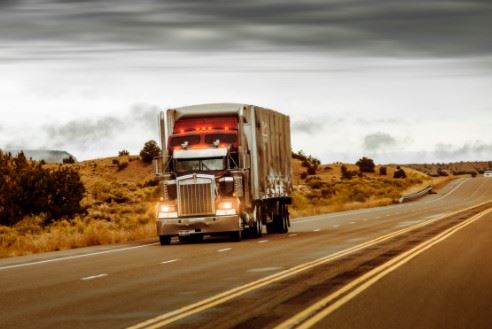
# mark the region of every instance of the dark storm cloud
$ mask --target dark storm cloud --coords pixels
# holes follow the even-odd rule
[[[492,159],[492,144],[489,144],[478,141],[471,143],[471,142],[463,144],[462,146],[457,146],[449,144],[437,144],[434,151],[434,155],[438,158],[443,159],[458,159],[469,158],[470,156],[474,156],[480,158],[483,156],[489,157],[487,158]]]
[[[97,119],[98,120],[88,119],[74,120],[60,125],[54,124],[45,127],[49,138],[54,145],[58,145],[70,143],[81,145],[88,143],[94,143],[111,137],[116,131],[124,126],[123,121],[113,117],[108,117]]]
[[[321,121],[314,120],[308,119],[309,120],[295,121],[293,122],[291,126],[293,132],[296,132],[310,134],[318,132],[323,130],[324,123]]]
[[[303,119],[297,120],[293,120],[291,124],[291,128],[293,132],[303,133],[308,134],[312,134],[322,132],[326,127],[330,127],[330,130],[332,130],[338,125],[345,121],[343,118],[331,116],[323,115],[324,116],[308,117]]]
[[[74,120],[64,123],[55,123],[45,126],[44,128],[48,138],[47,144],[55,147],[65,145],[76,145],[83,148],[83,147],[109,140],[117,134],[126,131],[135,127],[147,129],[151,129],[157,127],[157,119],[159,108],[156,106],[144,104],[137,104],[132,107],[130,111],[117,116],[107,116],[99,118],[91,119],[86,118]]]
[[[0,14],[0,41],[43,42],[47,41],[89,44],[110,44],[167,50],[286,50],[312,50],[345,51],[367,54],[417,56],[438,56],[491,55],[492,43],[489,33],[492,29],[492,5],[491,1],[391,0],[383,1],[343,0],[273,1],[269,0],[233,1],[218,0],[188,1],[169,0],[165,1],[70,1],[27,0],[3,2]]]
[[[366,150],[373,151],[384,149],[385,147],[389,147],[394,146],[397,142],[395,138],[388,134],[379,132],[377,133],[370,134],[365,136],[363,145]]]
[[[132,107],[129,120],[134,124],[142,125],[144,128],[154,128],[157,126],[158,114],[161,109],[157,106],[145,104],[137,104]]]

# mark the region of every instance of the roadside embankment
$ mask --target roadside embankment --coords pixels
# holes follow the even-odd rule
[[[72,218],[64,218],[48,224],[44,215],[28,216],[14,226],[0,226],[0,257],[6,257],[95,245],[117,243],[155,237],[155,209],[159,194],[159,188],[153,178],[151,165],[144,163],[134,156],[123,156],[115,158],[98,159],[72,164],[64,164],[78,171],[87,192],[80,204],[86,211]],[[374,173],[357,173],[358,167],[354,165],[342,164],[317,165],[316,170],[307,170],[306,164],[295,158],[292,163],[294,176],[293,205],[289,208],[292,218],[353,209],[382,206],[396,203],[403,192],[431,182],[431,178],[415,170],[404,168],[406,174],[406,178],[393,178],[397,167],[388,166],[384,172],[377,166]],[[343,177],[342,165],[350,175],[349,179]],[[440,180],[437,184],[445,184],[450,178]]]

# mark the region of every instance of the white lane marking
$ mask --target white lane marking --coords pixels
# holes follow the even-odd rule
[[[357,222],[353,221],[348,224],[355,224]]]
[[[267,272],[280,270],[284,269],[281,267],[266,267],[262,268],[256,268],[248,270],[247,272],[253,273],[262,272]]]
[[[389,217],[391,216],[391,214],[387,214],[384,216]]]
[[[299,234],[291,233],[293,234],[289,234],[288,237],[294,237],[298,235]]]
[[[446,217],[448,215],[444,213],[439,213],[441,214],[437,214],[425,217],[424,219],[433,219],[442,217]]]
[[[341,225],[334,225],[331,227],[336,228],[337,228]]]
[[[159,244],[158,242],[154,243],[151,243],[138,246],[121,248],[119,249],[114,249],[96,252],[85,254],[70,256],[61,257],[57,258],[38,261],[26,263],[11,265],[0,267],[0,271],[3,270],[15,268],[24,267],[41,264],[60,261],[80,258],[110,253],[120,252],[129,250],[136,249]]]
[[[444,198],[445,197],[449,196],[455,192],[457,190],[467,181],[468,181],[467,179],[463,179],[463,181],[462,181],[451,189],[451,190],[445,193],[439,197],[435,199],[427,201],[426,203],[428,204],[431,203],[438,201]]]
[[[90,276],[84,277],[80,279],[84,281],[88,280],[92,280],[94,279],[108,276],[108,274],[107,273],[103,273],[101,274]]]
[[[218,249],[217,252],[226,252],[231,250],[233,248],[221,248],[223,249]]]
[[[170,259],[172,260],[162,261],[161,264],[167,264],[172,263],[178,261],[178,259]]]
[[[313,229],[313,232],[319,232],[320,230],[318,227],[317,229]]]
[[[268,240],[262,240],[257,242],[261,244],[262,243],[266,243],[270,241]]]

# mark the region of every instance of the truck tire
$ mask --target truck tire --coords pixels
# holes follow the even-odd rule
[[[255,229],[256,229],[255,233],[256,233],[255,237],[258,238],[262,236],[262,224],[260,219],[258,218],[256,222]]]
[[[284,204],[283,203],[280,207],[280,210],[281,212],[279,216],[278,228],[278,232],[281,233],[286,233],[288,232],[289,224],[289,215],[287,206]]]
[[[248,228],[247,233],[246,231],[248,237],[254,238],[258,238],[262,236],[262,225],[260,220],[258,218],[255,223],[251,226]]]
[[[288,231],[288,218],[285,214],[285,213],[280,216],[278,224],[278,232],[281,233],[287,233]]]
[[[241,241],[242,239],[242,232],[240,229],[239,231],[235,231],[230,234],[231,240],[237,242]]]
[[[169,236],[159,236],[160,245],[169,245],[171,242],[171,237]]]
[[[254,227],[253,225],[250,229],[250,233],[251,237],[256,238],[258,238],[262,236],[262,231],[261,212],[260,207],[256,206],[255,207],[254,212],[255,216],[255,220]]]

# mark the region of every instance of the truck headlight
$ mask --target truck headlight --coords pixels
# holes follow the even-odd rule
[[[218,203],[216,209],[216,215],[219,216],[230,215],[234,215],[237,213],[235,208],[234,206],[234,202],[232,201],[222,201]]]
[[[176,218],[177,216],[176,206],[177,205],[168,203],[162,204],[161,202],[158,207],[158,218]]]

